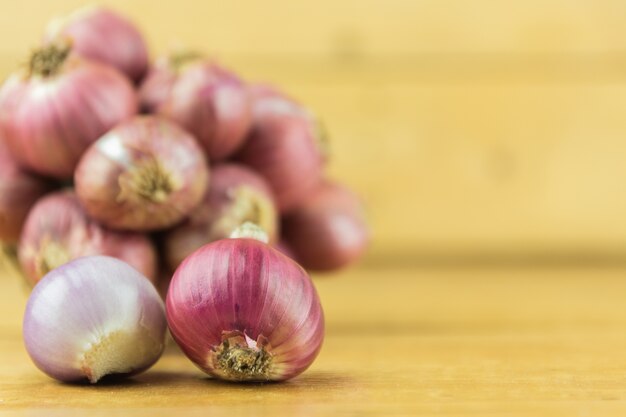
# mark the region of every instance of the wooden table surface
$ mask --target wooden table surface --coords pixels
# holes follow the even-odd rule
[[[39,372],[29,359],[22,345],[20,323],[27,293],[17,277],[6,271],[0,275],[0,414],[5,415],[75,415],[89,409],[89,414],[158,415],[227,416],[238,415],[360,415],[499,415],[522,416],[626,415],[626,271],[617,267],[536,267],[498,266],[383,268],[364,266],[334,275],[315,278],[327,315],[327,334],[322,353],[310,369],[299,377],[286,383],[251,385],[226,384],[209,379],[172,347],[151,370],[120,385],[80,386],[57,383]]]

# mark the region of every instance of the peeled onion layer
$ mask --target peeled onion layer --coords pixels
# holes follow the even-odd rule
[[[320,350],[324,333],[324,320],[319,298],[310,279],[304,270],[293,261],[264,243],[247,238],[221,240],[206,245],[188,257],[177,270],[171,282],[166,302],[166,313],[172,335],[185,354],[204,371],[218,378],[233,381],[280,381],[294,377],[310,366]]]
[[[127,376],[139,373],[148,368],[157,361],[163,351],[166,326],[163,304],[156,290],[144,276],[120,260],[108,257],[94,256],[75,260],[51,272],[35,287],[28,301],[23,323],[23,335],[26,348],[36,366],[51,377],[66,382],[97,382],[105,376]]]

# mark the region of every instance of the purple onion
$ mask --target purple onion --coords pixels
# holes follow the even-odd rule
[[[18,253],[21,266],[29,282],[35,284],[48,272],[73,259],[91,255],[107,255],[126,261],[153,282],[156,278],[156,251],[149,237],[138,233],[113,231],[104,227],[88,217],[73,191],[65,190],[49,194],[38,201],[28,214],[20,240]]]
[[[266,178],[272,188],[281,213],[286,213],[301,202],[317,185],[321,179],[328,152],[325,132],[320,122],[311,111],[283,92],[268,84],[258,83],[248,87],[252,99],[253,121],[251,132],[242,149],[235,155],[235,159],[250,166]]]
[[[6,243],[17,243],[28,212],[38,199],[51,189],[52,185],[45,180],[33,174],[28,173],[20,168],[8,152],[0,138],[0,241]]]
[[[88,6],[74,12],[66,18],[53,20],[48,26],[45,37],[46,42],[54,42],[60,39],[69,39],[73,46],[74,53],[87,58],[112,66],[126,75],[135,82],[139,82],[146,72],[148,65],[148,50],[143,37],[135,25],[124,17],[113,11],[99,6]]]
[[[234,381],[282,381],[296,376],[310,366],[320,350],[324,334],[324,317],[317,293],[308,275],[297,263],[266,244],[254,239],[242,237],[222,240],[205,245],[187,258],[176,271],[170,284],[166,302],[166,314],[172,335],[185,354],[201,369],[217,378]],[[243,236],[253,236],[244,230]]]
[[[140,116],[119,125],[96,141],[86,152],[81,159],[75,173],[76,192],[81,202],[90,216],[107,226],[115,229],[141,231],[165,229],[181,221],[198,206],[207,187],[209,175],[208,163],[194,137],[174,123],[158,116]]]
[[[111,67],[95,62],[87,61],[70,54],[71,48],[68,44],[52,44],[34,51],[27,70],[15,72],[5,81],[0,90],[0,134],[4,139],[13,157],[24,168],[43,175],[65,180],[70,179],[83,152],[103,134],[117,124],[130,118],[137,113],[138,107],[137,95],[128,79]]]
[[[354,262],[360,258],[366,250],[369,240],[369,233],[365,219],[363,206],[359,198],[348,189],[340,185],[326,181],[313,192],[296,208],[283,219],[284,237],[289,247],[293,252],[296,260],[309,270],[327,271],[340,268]]]
[[[209,61],[200,59],[178,59],[174,56],[159,60],[146,78],[140,89],[140,101],[144,111],[159,114],[175,121],[197,137],[211,161],[224,160],[241,146],[249,129],[251,121],[251,105],[248,92],[245,85],[236,75]]]

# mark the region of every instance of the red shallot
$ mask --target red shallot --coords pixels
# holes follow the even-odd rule
[[[118,258],[128,263],[152,281],[156,280],[156,250],[148,237],[142,234],[112,231],[89,219],[72,190],[63,190],[47,195],[38,201],[28,215],[20,240],[18,251],[20,263],[29,282],[35,284],[47,273],[73,259],[90,255],[106,255]]]
[[[181,221],[198,206],[207,187],[209,174],[207,162],[199,146],[191,135],[172,122],[156,116],[140,116],[121,124],[103,136],[87,150],[76,169],[75,180],[77,194],[89,215],[109,227],[117,229],[141,231],[165,229]]]
[[[320,350],[324,334],[324,321],[322,309],[317,293],[308,275],[297,263],[261,241],[245,237],[259,234],[260,228],[249,232],[244,229],[239,238],[224,239],[206,245],[192,254],[179,266],[171,281],[166,301],[166,315],[172,335],[185,354],[204,371],[218,378],[233,381],[282,381],[296,376],[310,366]]]

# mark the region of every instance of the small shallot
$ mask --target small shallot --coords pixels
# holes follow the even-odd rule
[[[100,6],[88,6],[78,10],[66,17],[53,20],[48,26],[45,36],[46,42],[55,42],[59,40],[68,40],[72,43],[74,52],[89,59],[101,62],[114,67],[126,75],[135,82],[139,82],[146,72],[148,65],[148,50],[142,35],[134,24],[116,12]]]
[[[140,86],[139,94],[141,110],[146,113],[156,113],[159,109],[169,98],[172,93],[172,89],[177,82],[181,73],[185,67],[197,62],[204,60],[203,56],[199,53],[191,51],[181,51],[162,56],[155,60],[149,70],[148,74]]]
[[[249,129],[251,121],[251,113],[250,100],[247,88],[237,76],[212,62],[202,59],[197,59],[195,54],[190,54],[188,59],[175,56],[159,60],[146,78],[140,89],[140,100],[145,111],[160,114],[175,121],[195,135],[205,150],[211,161],[224,159],[229,156],[241,146]]]
[[[17,242],[28,212],[38,199],[52,188],[50,183],[43,179],[35,175],[26,172],[18,166],[10,155],[2,142],[0,140],[0,242],[12,244]]]
[[[90,255],[106,255],[118,258],[127,262],[152,281],[156,280],[156,251],[150,239],[142,234],[118,232],[107,229],[89,218],[79,203],[73,191],[64,190],[47,195],[38,201],[28,215],[20,240],[18,253],[21,266],[29,282],[34,284],[50,271],[73,259]]]
[[[176,271],[171,281],[166,301],[166,315],[172,335],[185,354],[201,369],[217,378],[232,381],[282,381],[296,376],[310,366],[320,350],[324,335],[324,317],[317,293],[308,275],[297,263],[261,241],[246,236],[260,237],[263,231],[252,226],[238,231],[239,238],[224,239],[205,245],[187,258]]]
[[[154,364],[162,354],[165,344],[166,325],[163,302],[152,284],[136,270],[120,260],[104,256],[94,256],[81,258],[68,263],[47,274],[32,292],[27,304],[23,322],[23,337],[26,348],[32,360],[39,369],[51,377],[64,382],[85,382],[96,383],[105,376],[116,377],[130,376],[142,372]]]
[[[257,225],[267,233],[271,242],[277,237],[278,215],[271,190],[264,179],[258,174],[245,166],[233,163],[223,163],[215,166],[211,171],[211,180],[202,202],[190,215],[187,221],[168,232],[164,237],[164,246],[167,263],[172,271],[181,263],[184,258],[205,244],[217,240],[229,237],[235,229],[247,222],[251,222]]]
[[[322,175],[325,158],[319,135],[314,124],[308,119],[298,115],[269,113],[265,116],[256,119],[251,133],[244,146],[236,156],[237,160],[250,166],[262,175],[269,183],[273,190],[280,212],[285,213],[297,206],[320,182]]]
[[[136,94],[128,79],[109,66],[87,61],[70,54],[71,48],[69,44],[62,43],[49,45],[35,51],[32,55],[27,70],[14,73],[8,78],[0,89],[0,134],[4,139],[13,157],[24,167],[37,173],[62,179],[71,178],[79,159],[88,146],[116,124],[133,116],[137,111],[138,104]]]
[[[356,261],[366,250],[369,238],[368,230],[361,201],[347,188],[331,182],[324,182],[321,186],[307,197],[299,206],[283,219],[284,237],[299,263],[307,269],[312,270],[326,271],[340,268]]]
[[[103,136],[87,150],[76,169],[75,180],[77,194],[90,216],[108,226],[116,229],[142,231],[164,229],[181,221],[198,206],[208,185],[209,169],[205,158],[194,137],[170,121],[154,116],[141,116],[121,124]]]

